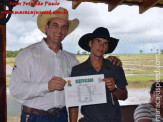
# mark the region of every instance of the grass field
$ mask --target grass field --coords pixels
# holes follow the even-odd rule
[[[158,68],[159,68],[160,76],[160,80],[163,80],[163,58],[163,54],[137,54],[133,55],[113,55],[116,56],[123,62],[123,66],[129,86],[134,87],[139,86],[139,87],[143,86],[142,87],[151,85],[156,79],[156,75],[154,71],[158,70]],[[80,63],[86,60],[87,60],[88,56],[89,55],[76,55],[76,56]],[[13,67],[14,66],[15,58],[7,58],[6,60],[7,64],[8,64]],[[10,77],[11,76],[7,76],[7,85],[8,85]],[[110,55],[105,55],[105,57],[109,56]],[[158,65],[162,66],[162,67],[158,67]]]
[[[14,66],[15,58],[6,58],[6,63],[13,67]]]

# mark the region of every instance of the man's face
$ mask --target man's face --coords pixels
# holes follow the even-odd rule
[[[54,44],[60,44],[62,40],[66,37],[68,30],[69,27],[68,22],[65,21],[61,19],[57,18],[50,20],[49,24],[45,26],[45,28],[47,35],[47,39],[48,39]]]
[[[91,49],[91,54],[92,54],[97,57],[103,57],[103,56],[108,49],[109,44],[109,40],[102,38],[97,38],[93,39],[93,40],[89,42],[89,45]]]
[[[157,91],[157,92],[155,91],[149,95],[151,95],[151,102],[156,105],[158,106],[158,105],[162,107],[163,105],[163,87],[162,87],[158,90]]]

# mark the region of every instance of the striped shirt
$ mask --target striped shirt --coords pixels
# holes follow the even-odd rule
[[[137,120],[146,119],[152,120],[152,122],[163,122],[163,117],[161,117],[161,116],[157,114],[157,118],[156,115],[156,110],[151,104],[147,103],[143,104],[140,104],[136,109],[134,113],[134,121],[137,122],[139,121]]]

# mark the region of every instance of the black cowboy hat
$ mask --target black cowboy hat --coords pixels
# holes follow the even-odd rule
[[[90,52],[91,48],[90,50],[89,43],[89,41],[94,39],[97,38],[103,38],[109,40],[109,47],[106,53],[112,53],[116,47],[118,43],[119,39],[118,39],[111,37],[110,36],[108,29],[103,27],[100,27],[96,29],[92,32],[94,33],[89,33],[84,35],[80,38],[78,43],[81,48],[89,52]]]

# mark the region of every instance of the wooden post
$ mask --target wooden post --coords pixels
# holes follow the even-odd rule
[[[6,25],[0,25],[0,122],[7,122],[7,104],[6,100],[7,102],[6,97]],[[2,16],[1,14],[0,17]]]

